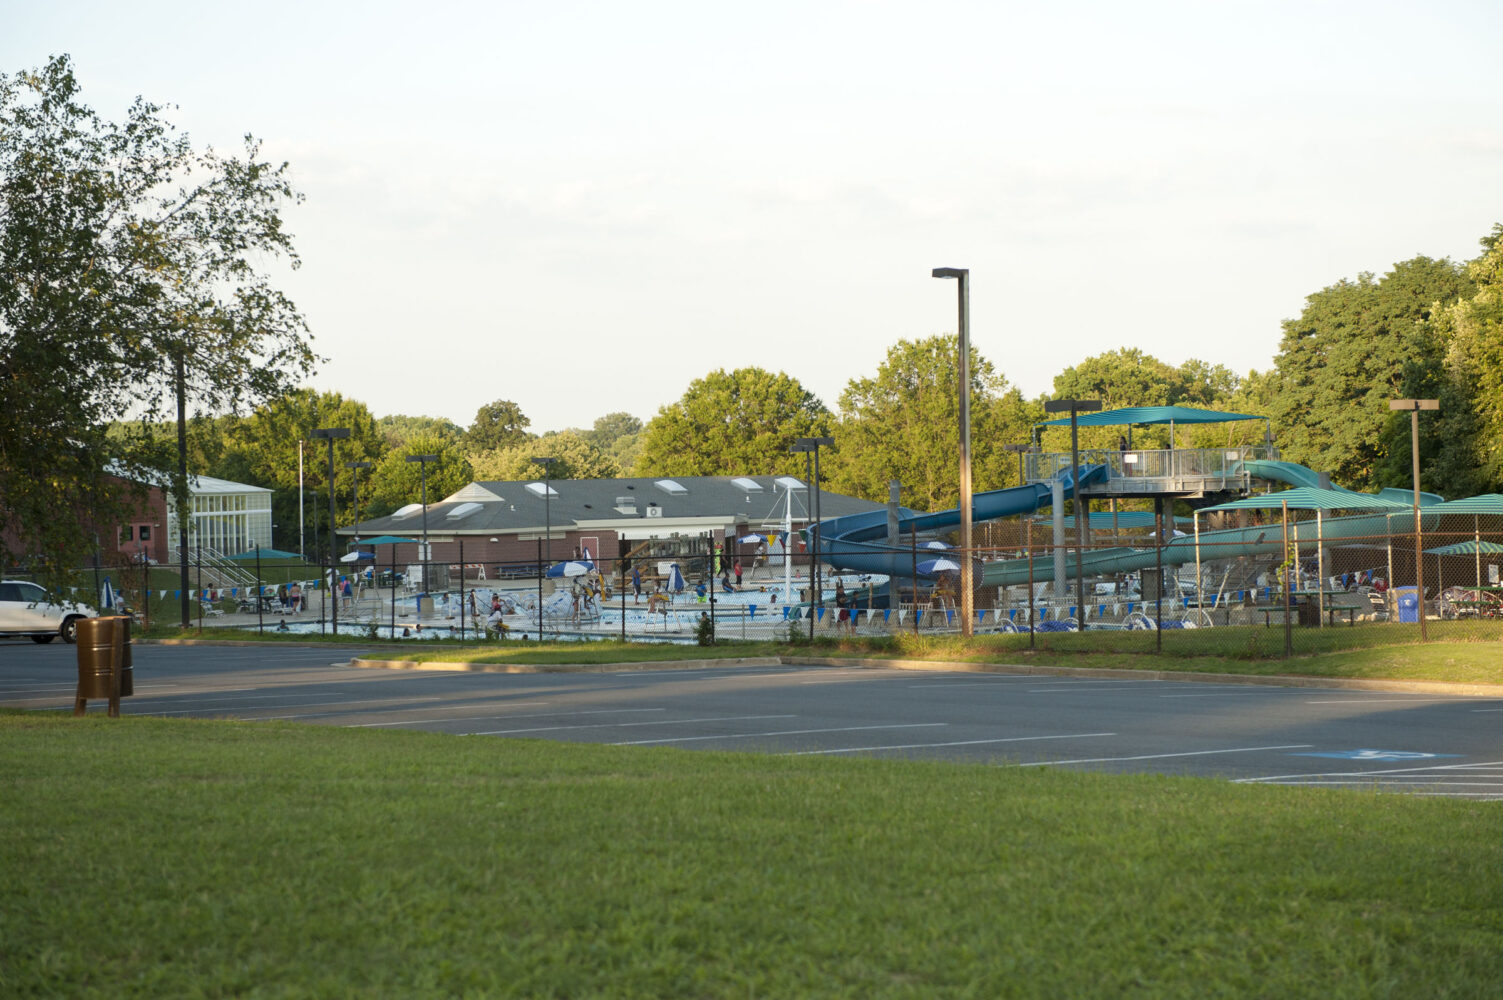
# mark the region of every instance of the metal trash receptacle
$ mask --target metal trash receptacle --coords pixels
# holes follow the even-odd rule
[[[1320,623],[1320,607],[1316,600],[1306,598],[1299,601],[1296,606],[1297,624],[1303,627],[1318,627]]]
[[[115,635],[117,629],[121,631],[120,697],[133,695],[133,676],[129,628],[131,619],[123,616],[108,616],[98,618],[78,620],[77,625],[77,655],[79,675],[77,695],[78,699],[108,699],[112,697]]]
[[[1392,588],[1396,596],[1398,615],[1398,622],[1403,623],[1419,623],[1419,601],[1417,589],[1412,587]]]

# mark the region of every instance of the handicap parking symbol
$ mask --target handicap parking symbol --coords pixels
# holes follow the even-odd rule
[[[1357,749],[1353,750],[1296,753],[1290,755],[1330,758],[1350,760],[1398,761],[1453,758],[1461,755],[1411,751],[1370,749]]]

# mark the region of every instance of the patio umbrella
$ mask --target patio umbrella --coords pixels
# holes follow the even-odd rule
[[[764,535],[752,533],[739,538],[737,542],[741,544],[758,543],[765,541]]]
[[[263,560],[273,560],[302,559],[300,554],[272,548],[260,548],[259,553],[259,558]],[[235,561],[254,561],[258,558],[258,551],[254,548],[226,558]]]
[[[375,557],[374,553],[359,551],[353,551],[340,557],[340,561],[347,563],[363,560],[370,560],[374,561]]]
[[[547,569],[546,574],[548,578],[571,578],[585,575],[594,569],[593,562],[577,561],[566,561],[555,564]]]
[[[918,562],[916,568],[919,572],[926,575],[932,575],[943,572],[958,572],[961,568],[960,564],[951,559],[945,558],[937,558]]]
[[[101,606],[105,609],[113,609],[118,602],[118,597],[113,585],[110,577],[106,576],[103,582],[101,593]]]
[[[929,540],[918,545],[919,549],[940,550],[949,550],[951,546],[941,541],[935,540]]]
[[[675,593],[682,593],[686,587],[685,582],[678,563],[673,563],[670,567],[668,578],[668,589]]]

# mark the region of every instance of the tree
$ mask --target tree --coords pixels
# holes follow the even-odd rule
[[[919,509],[937,510],[957,505],[959,498],[959,374],[958,341],[951,335],[937,335],[921,340],[902,340],[890,348],[875,377],[852,379],[840,398],[840,419],[836,428],[833,460],[828,465],[832,488],[875,501],[886,501],[890,479],[902,482],[904,504]],[[1017,483],[1017,461],[1001,444],[1027,442],[1031,423],[1041,416],[1041,409],[1029,403],[971,346],[971,458],[973,490],[980,491]]]
[[[343,427],[351,430],[350,439],[335,441],[335,485],[336,515],[342,525],[353,521],[354,477],[346,462],[379,460],[388,449],[366,404],[337,393],[323,393],[301,388],[254,410],[248,417],[236,421],[224,432],[227,439],[220,461],[204,470],[209,474],[273,488],[273,520],[277,527],[276,538],[267,544],[297,550],[300,536],[306,538],[299,520],[300,485],[304,492],[302,508],[311,525],[318,515],[327,522],[328,471],[327,443],[310,434],[316,428]],[[371,495],[368,490],[371,469],[361,472],[361,518],[372,516]],[[308,493],[323,495],[323,503],[315,505],[320,514],[310,513]],[[300,442],[302,463],[300,479]]]
[[[1136,348],[1124,348],[1093,356],[1066,370],[1054,378],[1054,398],[1100,399],[1104,410],[1143,406],[1181,405],[1204,408],[1221,408],[1237,391],[1241,380],[1225,367],[1190,358],[1177,368]],[[1112,447],[1126,428],[1106,427],[1079,430],[1081,447]],[[1134,445],[1141,447],[1169,447],[1168,427],[1155,425],[1134,428]],[[1046,446],[1068,448],[1068,430],[1047,430]]]
[[[1381,459],[1390,449],[1383,436],[1392,423],[1387,401],[1404,397],[1406,386],[1425,381],[1443,368],[1445,347],[1431,320],[1435,312],[1472,295],[1472,281],[1451,261],[1420,257],[1398,264],[1380,280],[1362,272],[1354,282],[1345,279],[1308,297],[1300,317],[1285,321],[1281,349],[1275,361],[1279,389],[1270,398],[1270,414],[1285,458],[1330,473],[1339,484],[1358,490],[1409,483],[1410,476],[1378,469]]]
[[[554,479],[614,478],[623,474],[620,466],[613,458],[578,432],[570,430],[548,434],[542,437],[530,439],[514,447],[494,450],[472,457],[475,479],[482,481],[540,479],[542,469],[531,461],[533,457],[548,457],[555,460],[549,465],[549,476]]]
[[[464,430],[448,419],[424,416],[389,415],[378,418],[377,425],[384,437],[388,448],[398,448],[404,446],[410,438],[420,435],[441,437],[458,441],[462,440],[465,434]]]
[[[6,405],[0,408],[0,536],[16,540],[4,557],[30,556],[55,580],[94,548],[83,520],[57,514],[81,503],[102,524],[117,516],[131,498],[107,469],[143,476],[147,463],[161,459],[151,432],[172,409],[181,383],[184,407],[217,413],[278,396],[314,369],[304,319],[263,270],[272,262],[299,264],[280,207],[300,200],[281,167],[260,160],[258,143],[248,135],[239,157],[197,150],[162,117],[160,107],[137,98],[121,125],[105,120],[81,102],[70,61],[62,55],[38,70],[0,77],[0,372]],[[125,414],[141,415],[129,434],[109,440],[106,425]],[[181,503],[187,486],[179,480],[173,490]]]
[[[1503,491],[1503,224],[1497,224],[1481,242],[1485,252],[1466,266],[1466,275],[1473,284],[1473,294],[1450,305],[1435,316],[1435,334],[1445,353],[1442,368],[1432,373],[1410,371],[1404,390],[1404,398],[1440,398],[1440,413],[1421,420],[1422,482],[1425,488],[1462,496]],[[1395,486],[1412,478],[1408,446],[1411,425],[1406,414],[1395,414],[1386,436],[1388,458],[1381,466],[1384,482]]]
[[[729,373],[721,368],[692,383],[678,402],[661,408],[645,429],[636,471],[641,475],[681,476],[802,474],[803,458],[789,453],[796,437],[828,435],[833,421],[826,407],[793,377],[750,366]]]
[[[465,446],[472,454],[519,445],[530,436],[525,429],[532,422],[522,412],[517,404],[509,400],[497,400],[480,407],[465,437]]]
[[[403,447],[389,451],[371,472],[371,517],[390,512],[408,504],[419,503],[423,492],[425,474],[427,502],[431,505],[456,492],[476,479],[471,464],[457,443],[438,436],[418,436],[409,440]],[[407,461],[408,455],[434,454],[439,456],[437,460],[421,463]]]

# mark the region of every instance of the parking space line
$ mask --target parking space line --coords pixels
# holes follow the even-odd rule
[[[764,715],[669,720],[637,723],[610,723],[540,727],[469,733],[465,735],[505,735],[532,732],[538,732],[600,728],[625,728],[643,726],[660,726],[690,724],[707,722],[746,721],[761,719],[793,718],[798,716],[790,714]]]
[[[610,715],[652,712],[665,712],[667,708],[638,708],[634,709],[617,709],[578,711],[563,710],[545,713],[531,713],[513,716],[499,713],[469,716],[454,716],[436,719],[412,720],[379,723],[353,724],[344,728],[376,728],[437,722],[468,721],[509,718],[514,719],[567,717],[605,714]],[[540,702],[531,704],[544,705],[550,703]]]
[[[1038,761],[1023,763],[1017,766],[1025,767],[1055,765],[1159,759],[1202,756],[1220,754],[1308,748],[1312,745],[1283,745],[1258,747],[1232,748],[1203,751],[1083,759]]]
[[[792,752],[782,755],[816,755],[871,752],[886,750],[918,749],[1016,742],[1117,736],[1117,733],[1087,733],[958,741],[935,743],[843,748]]]
[[[859,726],[750,733],[726,734],[617,742],[613,744],[618,746],[675,743],[695,741],[750,738],[868,730],[886,730],[937,727],[947,726],[949,723],[927,723],[923,724],[903,724]]]
[[[1503,766],[1503,761],[1494,761],[1463,764],[1441,765],[1431,765],[1402,768],[1380,769],[1361,771],[1301,773],[1234,779],[1238,783],[1253,783],[1267,781],[1271,782],[1292,779],[1300,779],[1334,777],[1364,777],[1415,773],[1463,770],[1478,768]]]

